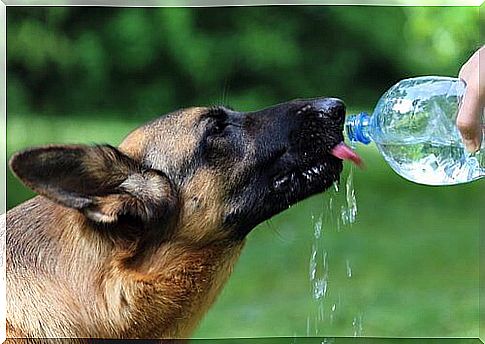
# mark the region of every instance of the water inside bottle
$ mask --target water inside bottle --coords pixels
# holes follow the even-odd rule
[[[381,152],[388,163],[398,174],[407,179],[417,183],[431,185],[447,185],[465,183],[482,177],[484,172],[480,167],[480,161],[483,161],[483,153],[479,152],[474,155],[469,154],[462,145],[426,142],[422,143],[418,143],[396,144],[381,144],[382,149]]]
[[[407,179],[417,183],[429,185],[451,185],[469,182],[480,178],[485,175],[485,168],[484,149],[473,155],[469,154],[465,149],[459,132],[456,126],[456,117],[465,89],[465,84],[458,79],[431,76],[403,80],[392,87],[382,96],[377,105],[372,116],[361,114],[348,119],[346,129],[350,139],[365,143],[374,141],[387,162],[398,174]],[[367,142],[362,141],[362,137],[367,138]]]

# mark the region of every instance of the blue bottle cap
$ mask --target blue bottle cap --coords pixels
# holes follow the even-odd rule
[[[364,128],[368,126],[370,121],[370,116],[367,112],[362,112],[357,115],[352,115],[347,117],[346,124],[346,131],[348,139],[353,142],[359,142],[364,144],[368,144],[372,141],[364,132]]]

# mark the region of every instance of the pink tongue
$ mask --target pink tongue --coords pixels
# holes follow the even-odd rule
[[[344,143],[342,142],[336,146],[332,149],[331,154],[340,159],[345,160],[349,160],[353,162],[357,166],[361,167],[363,166],[363,162],[361,158],[349,147]]]

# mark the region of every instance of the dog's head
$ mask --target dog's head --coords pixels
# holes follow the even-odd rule
[[[303,199],[323,191],[337,181],[342,170],[342,160],[330,153],[343,140],[344,104],[333,97],[307,100],[295,100],[259,111],[242,113],[223,107],[199,107],[180,110],[161,117],[133,131],[118,148],[107,146],[51,146],[32,149],[16,154],[11,161],[11,168],[24,183],[39,193],[65,206],[78,209],[93,222],[107,226],[119,226],[126,223],[163,230],[165,224],[172,223],[170,235],[197,242],[229,237],[242,238],[256,225]]]

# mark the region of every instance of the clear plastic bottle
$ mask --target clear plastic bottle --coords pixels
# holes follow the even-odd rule
[[[378,102],[371,116],[366,113],[350,116],[346,119],[346,133],[350,141],[367,144],[375,142],[380,152],[393,170],[406,179],[417,183],[431,185],[451,185],[469,182],[485,176],[485,152],[483,139],[481,149],[472,155],[466,151],[455,123],[461,100],[465,91],[466,84],[459,79],[446,77],[427,76],[402,80],[387,91]]]

